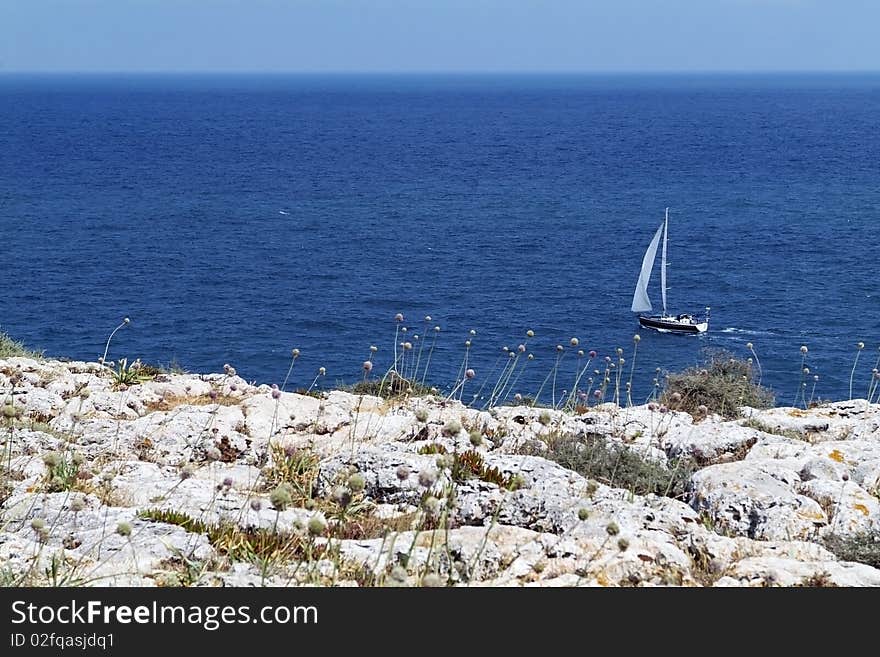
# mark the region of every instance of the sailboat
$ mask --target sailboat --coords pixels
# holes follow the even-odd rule
[[[708,330],[710,307],[705,307],[705,315],[702,321],[687,313],[675,315],[667,312],[667,291],[666,280],[668,217],[668,208],[666,208],[665,219],[656,232],[643,258],[640,275],[634,293],[631,311],[638,314],[638,319],[641,326],[663,332],[698,334]],[[653,311],[647,290],[661,238],[662,238],[661,265],[661,282],[662,314],[656,315],[644,314]]]

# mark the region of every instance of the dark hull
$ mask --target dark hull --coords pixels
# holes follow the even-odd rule
[[[707,330],[707,323],[695,323],[675,321],[670,321],[660,317],[639,316],[639,322],[641,326],[652,329],[664,332],[670,332],[686,334],[697,334]]]

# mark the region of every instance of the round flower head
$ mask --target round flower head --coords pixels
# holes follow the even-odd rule
[[[470,348],[471,344],[471,342],[470,340],[466,340],[464,344],[466,348]]]
[[[470,368],[466,370],[465,375],[467,379],[473,379],[475,376],[475,371]]]
[[[298,358],[300,354],[300,350],[298,348],[294,348],[291,352],[292,356],[294,359]]]
[[[428,469],[420,471],[418,478],[419,483],[422,487],[429,488],[436,482],[437,474],[434,470],[426,470]]]
[[[589,511],[586,507],[581,507],[578,511],[578,517],[580,521],[584,521],[588,519],[589,517]]]
[[[619,527],[616,522],[612,521],[606,527],[606,531],[610,536],[614,536],[620,533]]]
[[[320,376],[324,376],[326,373],[326,368],[324,367],[320,367],[318,371],[318,373]]]
[[[530,338],[534,337],[535,334],[533,330],[529,329],[528,331],[527,329],[526,335],[529,339]]]
[[[273,389],[271,393],[271,397],[276,400],[277,400],[281,397],[281,393],[279,389],[275,388],[277,389]]]
[[[469,332],[470,335],[472,336],[476,336],[477,332],[473,329],[472,328]]]
[[[408,331],[407,327],[403,326],[405,327],[401,327],[401,332],[403,333],[407,333]]]
[[[864,342],[861,342],[861,341],[857,343],[857,349],[861,350],[865,348]]]
[[[623,349],[619,347],[616,350],[616,352],[618,356],[622,356],[623,354]]]
[[[373,363],[372,362],[368,360],[363,362],[362,367],[366,372],[370,372],[371,371],[373,367]]]
[[[411,350],[412,348],[412,343],[408,341],[406,342],[404,342],[402,346],[403,346],[404,350]]]
[[[258,512],[260,511],[262,507],[262,503],[260,499],[252,499],[250,502],[250,507],[253,511]]]
[[[570,340],[570,345],[573,347],[577,347],[579,344],[579,339],[573,336]]]
[[[523,344],[519,344],[517,348],[517,351],[520,353],[525,353],[526,349],[525,345]]]
[[[637,343],[640,342],[641,338],[639,334],[635,334],[633,337],[633,341]]]
[[[747,349],[752,350],[753,348],[753,343],[751,342],[747,342],[745,346],[746,346]]]
[[[807,354],[808,352],[808,348],[806,345],[802,345],[800,348],[800,352],[803,354]]]
[[[292,498],[290,490],[288,486],[281,484],[274,489],[270,494],[270,502],[275,509],[282,511],[291,504]]]
[[[124,537],[129,537],[132,531],[132,527],[130,523],[126,522],[121,522],[117,524],[116,533]]]
[[[430,315],[426,315],[424,319],[424,320],[426,323],[430,323],[432,321],[432,317]]]
[[[582,350],[578,350],[577,355],[580,358],[582,358],[585,354],[584,350],[580,349]]]
[[[530,353],[527,357],[528,360],[532,360],[534,359],[534,355]]]
[[[308,530],[310,535],[315,536],[320,536],[326,530],[327,524],[325,518],[321,513],[317,513],[308,521]]]
[[[588,352],[588,356],[592,359],[597,357],[597,353],[595,350],[591,350]]]
[[[130,318],[128,317],[124,317],[123,322],[125,324],[129,324],[130,322]]]
[[[70,508],[73,513],[78,513],[84,510],[86,506],[86,502],[85,498],[81,495],[76,495],[71,499],[70,504]]]
[[[593,392],[593,394],[594,398],[599,399],[602,397],[602,391],[598,389]]]
[[[439,333],[441,331],[441,327],[438,325],[434,327],[434,329],[435,333]]]
[[[365,479],[361,474],[356,472],[351,475],[348,479],[347,484],[350,489],[354,492],[359,492],[364,490],[365,484]]]
[[[369,349],[373,353],[377,352],[378,348],[377,346],[373,345],[371,345]]]
[[[469,438],[472,446],[477,447],[481,445],[483,440],[482,435],[479,431],[475,430],[469,433]]]
[[[400,465],[396,470],[396,476],[401,482],[409,478],[410,472],[409,468],[405,465]]]
[[[394,318],[396,320],[394,321],[400,322],[404,321],[404,315],[401,313],[397,313]]]
[[[557,346],[556,344],[556,351],[560,353],[565,350],[563,346],[558,344]]]

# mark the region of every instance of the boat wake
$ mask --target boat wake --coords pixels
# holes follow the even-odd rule
[[[741,335],[773,335],[772,331],[762,331],[756,330],[744,329],[733,327],[729,327],[719,330],[720,333],[736,334]]]

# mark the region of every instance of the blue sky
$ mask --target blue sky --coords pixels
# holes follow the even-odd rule
[[[880,71],[880,0],[0,0],[0,71],[246,71],[443,72],[554,71],[615,72],[738,71]]]

